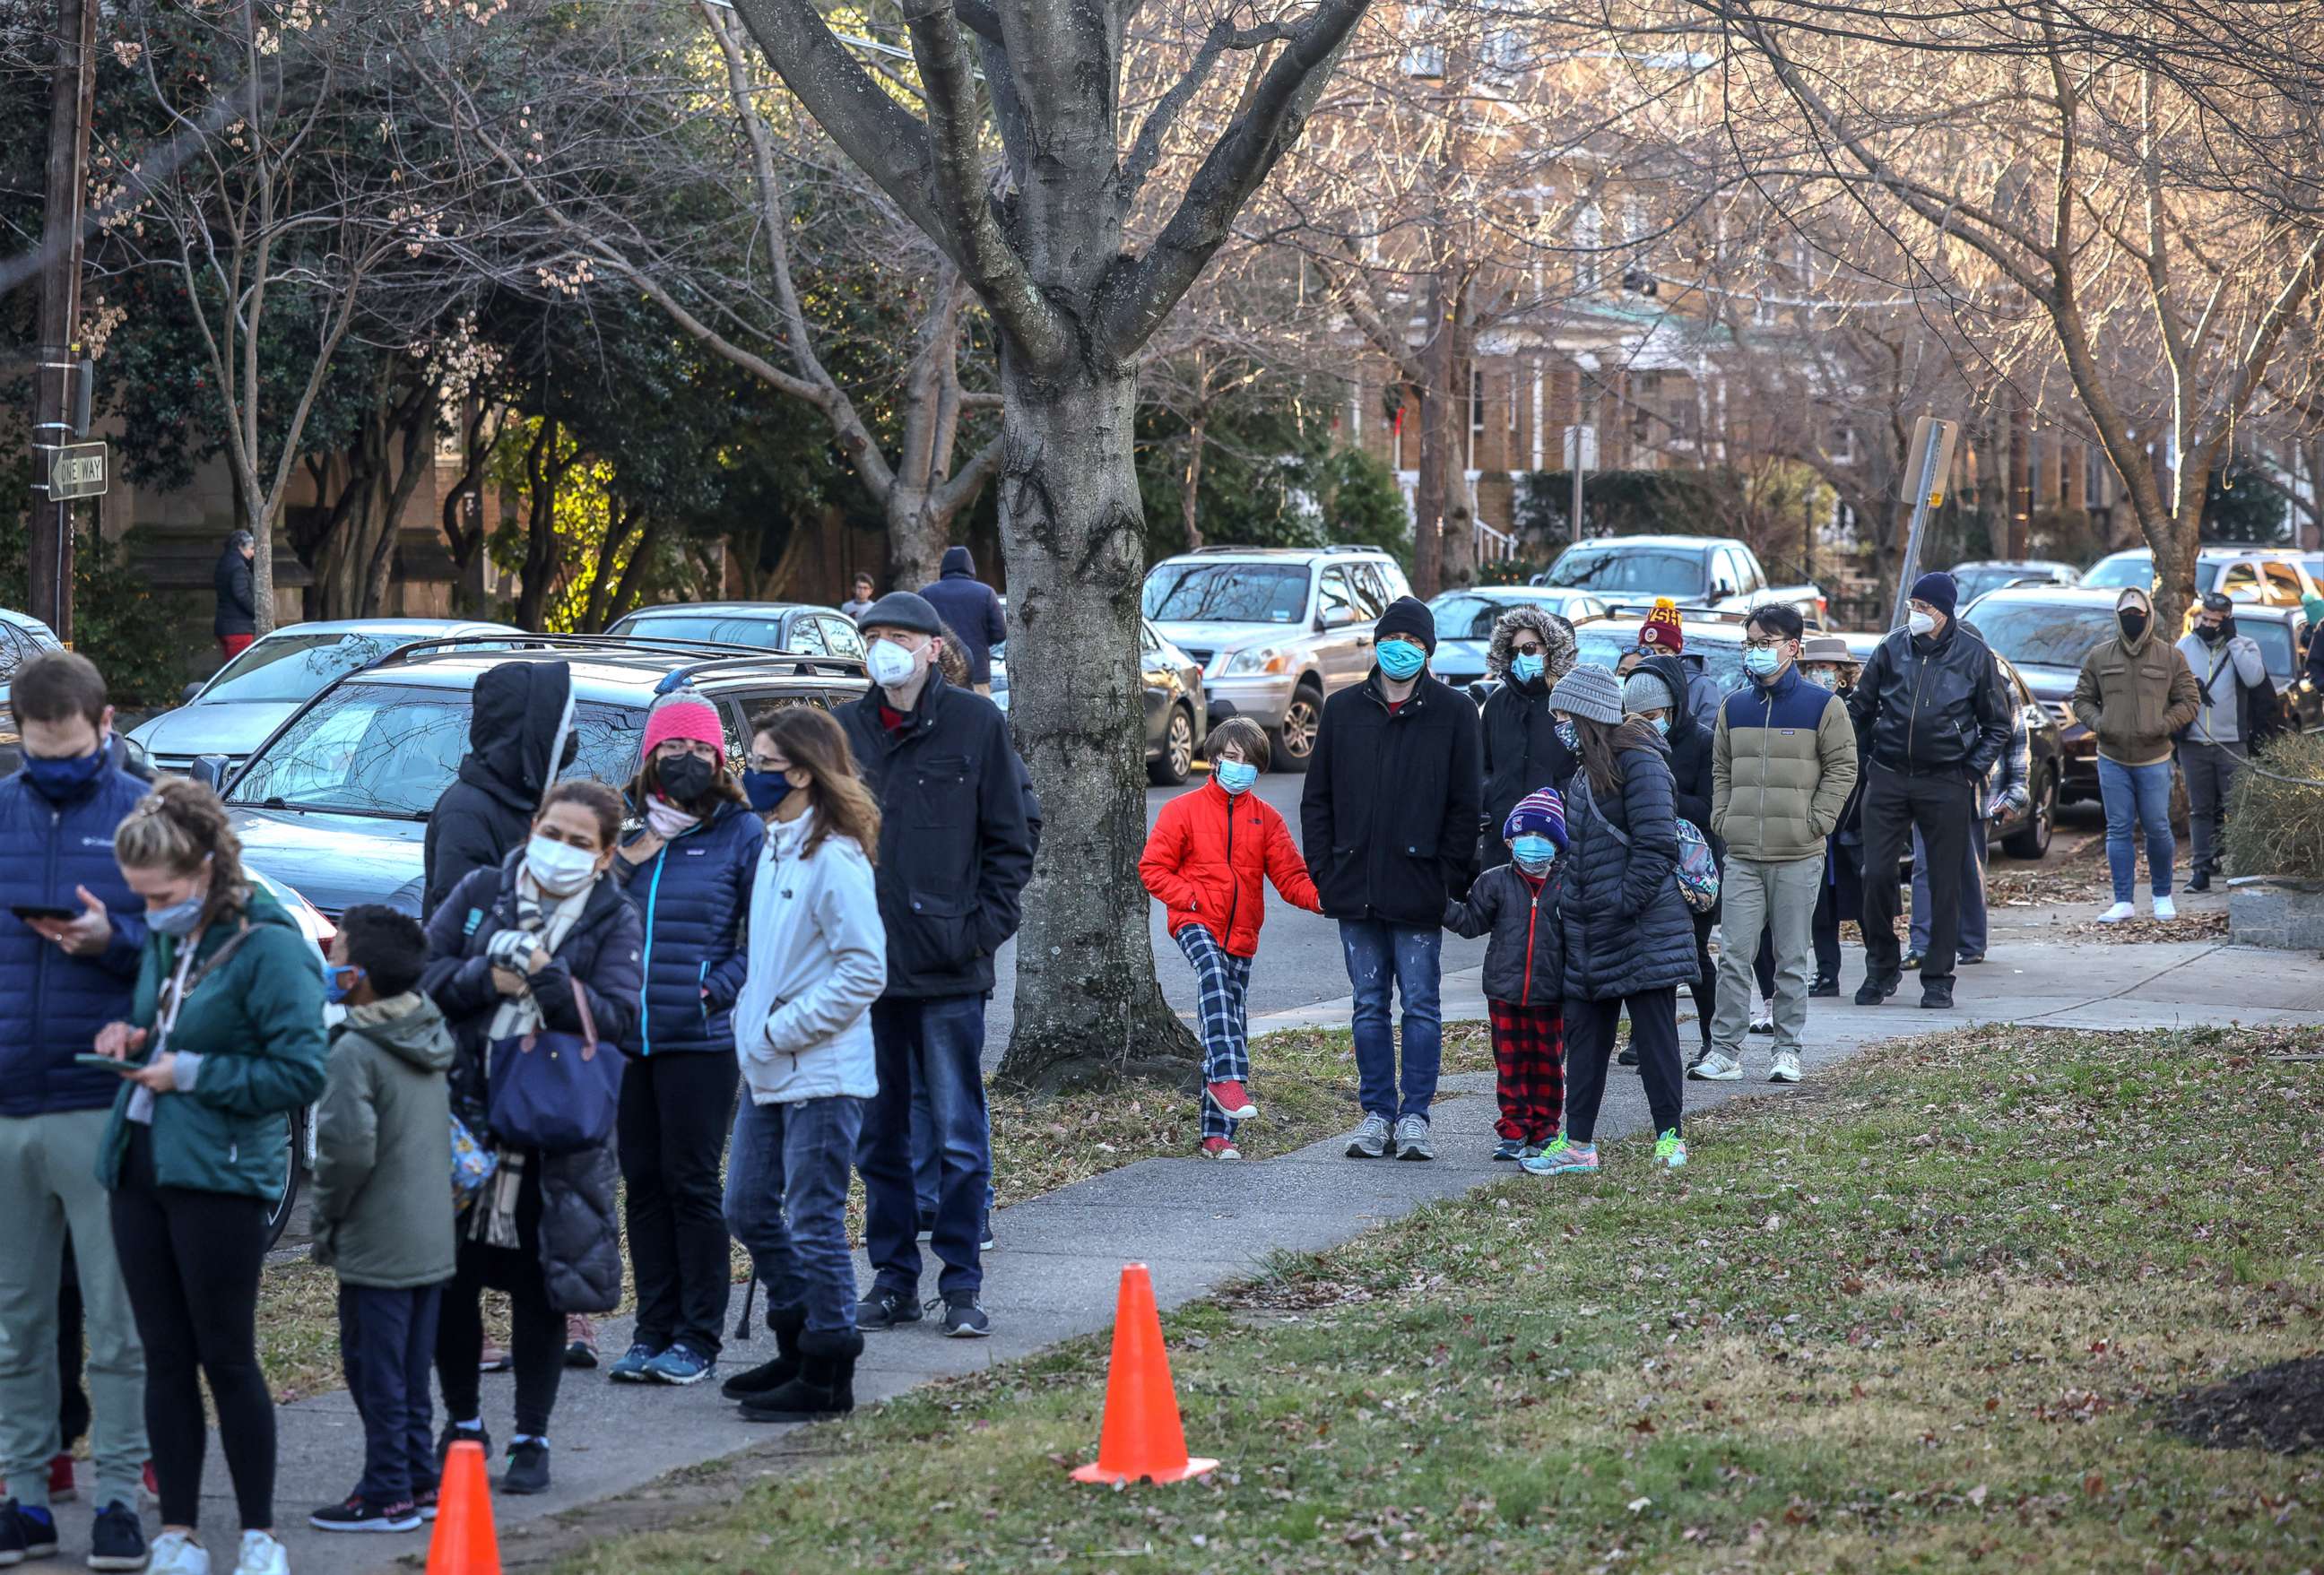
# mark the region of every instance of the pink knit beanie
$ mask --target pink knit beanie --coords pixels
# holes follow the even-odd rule
[[[673,739],[704,742],[716,751],[723,765],[726,740],[717,709],[696,695],[680,692],[655,705],[649,714],[643,734],[641,758],[650,759],[661,742]]]

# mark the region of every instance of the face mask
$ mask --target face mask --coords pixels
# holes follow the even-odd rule
[[[1933,634],[1936,625],[1934,617],[1930,613],[1915,611],[1909,614],[1907,627],[1912,634],[1918,637],[1924,637]]]
[[[326,999],[328,1003],[344,1004],[352,990],[365,976],[364,969],[355,965],[348,965],[344,967],[334,966],[327,971],[326,978]]]
[[[1517,682],[1529,685],[1538,682],[1544,675],[1546,659],[1540,653],[1519,653],[1513,657],[1509,669],[1512,677]]]
[[[1750,648],[1744,652],[1743,665],[1746,671],[1753,677],[1762,679],[1772,677],[1779,670],[1782,662],[1775,650],[1766,648]]]
[[[914,654],[890,640],[883,639],[871,642],[867,654],[867,666],[872,680],[883,688],[899,687],[909,682],[918,668],[918,663]]]
[[[2148,616],[2143,612],[2133,610],[2126,610],[2117,614],[2125,639],[2135,640],[2144,633],[2148,626]]]
[[[145,916],[148,927],[158,933],[178,938],[189,936],[199,927],[208,894],[203,890],[160,909],[149,910]]]
[[[1570,751],[1578,753],[1581,748],[1581,739],[1577,726],[1572,720],[1560,718],[1554,723],[1554,732],[1560,743]]]
[[[1659,736],[1668,737],[1672,723],[1667,717],[1659,717],[1652,720],[1651,724]]]
[[[2225,636],[2227,631],[2224,625],[2216,626],[2199,623],[2195,627],[2195,632],[2200,640],[2208,644],[2218,644]]]
[[[1806,681],[1815,686],[1830,690],[1836,690],[1838,682],[1838,673],[1828,669],[1803,672]]]
[[[87,755],[55,758],[25,755],[22,764],[32,787],[43,797],[53,801],[73,797],[88,787],[104,767],[110,751],[102,741],[97,750]]]
[[[1415,677],[1425,664],[1427,658],[1422,648],[1406,640],[1397,640],[1378,646],[1378,659],[1380,668],[1390,679],[1400,682]]]
[[[752,809],[762,814],[771,812],[779,807],[796,789],[785,772],[746,770],[742,777],[742,785],[747,800]]]
[[[655,766],[661,793],[673,804],[683,806],[694,804],[710,790],[716,770],[711,762],[692,754],[657,760]]]
[[[1528,873],[1538,874],[1547,870],[1556,858],[1556,846],[1551,839],[1538,834],[1526,833],[1513,839],[1511,845],[1513,857],[1520,868]]]
[[[1240,795],[1250,789],[1255,783],[1259,774],[1256,767],[1247,762],[1236,761],[1222,761],[1216,766],[1213,773],[1224,791],[1231,795]]]
[[[528,843],[524,868],[543,892],[563,898],[579,890],[596,872],[597,856],[585,850],[535,834]]]

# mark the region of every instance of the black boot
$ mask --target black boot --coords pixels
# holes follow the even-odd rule
[[[860,1331],[849,1330],[835,1331],[805,1331],[800,1337],[800,1370],[794,1378],[771,1393],[744,1399],[741,1413],[745,1421],[770,1423],[800,1423],[843,1415],[853,1410],[853,1377],[855,1365],[865,1345]]]
[[[722,1385],[721,1395],[731,1400],[740,1401],[768,1395],[796,1377],[800,1370],[799,1340],[805,1327],[807,1312],[803,1303],[788,1307],[768,1311],[768,1326],[775,1336],[778,1350],[775,1358],[730,1377]]]

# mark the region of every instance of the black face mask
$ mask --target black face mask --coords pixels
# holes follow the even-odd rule
[[[2145,632],[2148,626],[2148,615],[2142,611],[2124,610],[2117,615],[2124,636],[2127,639],[2135,640]]]
[[[2200,623],[2195,626],[2196,635],[2206,644],[2216,645],[2230,634],[2230,626],[2226,623],[2216,626]]]
[[[671,802],[681,806],[690,806],[703,797],[711,787],[715,771],[711,762],[691,754],[657,760],[656,770],[661,793]]]

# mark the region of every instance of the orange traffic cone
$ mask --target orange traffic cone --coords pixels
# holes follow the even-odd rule
[[[439,1487],[439,1512],[432,1531],[426,1575],[501,1575],[502,1569],[491,1505],[484,1453],[480,1442],[472,1440],[455,1442],[446,1461]]]
[[[1077,1469],[1071,1475],[1084,1483],[1122,1484],[1146,1478],[1158,1483],[1178,1482],[1213,1470],[1218,1460],[1188,1457],[1148,1270],[1144,1264],[1130,1264],[1122,1270],[1098,1461]]]

